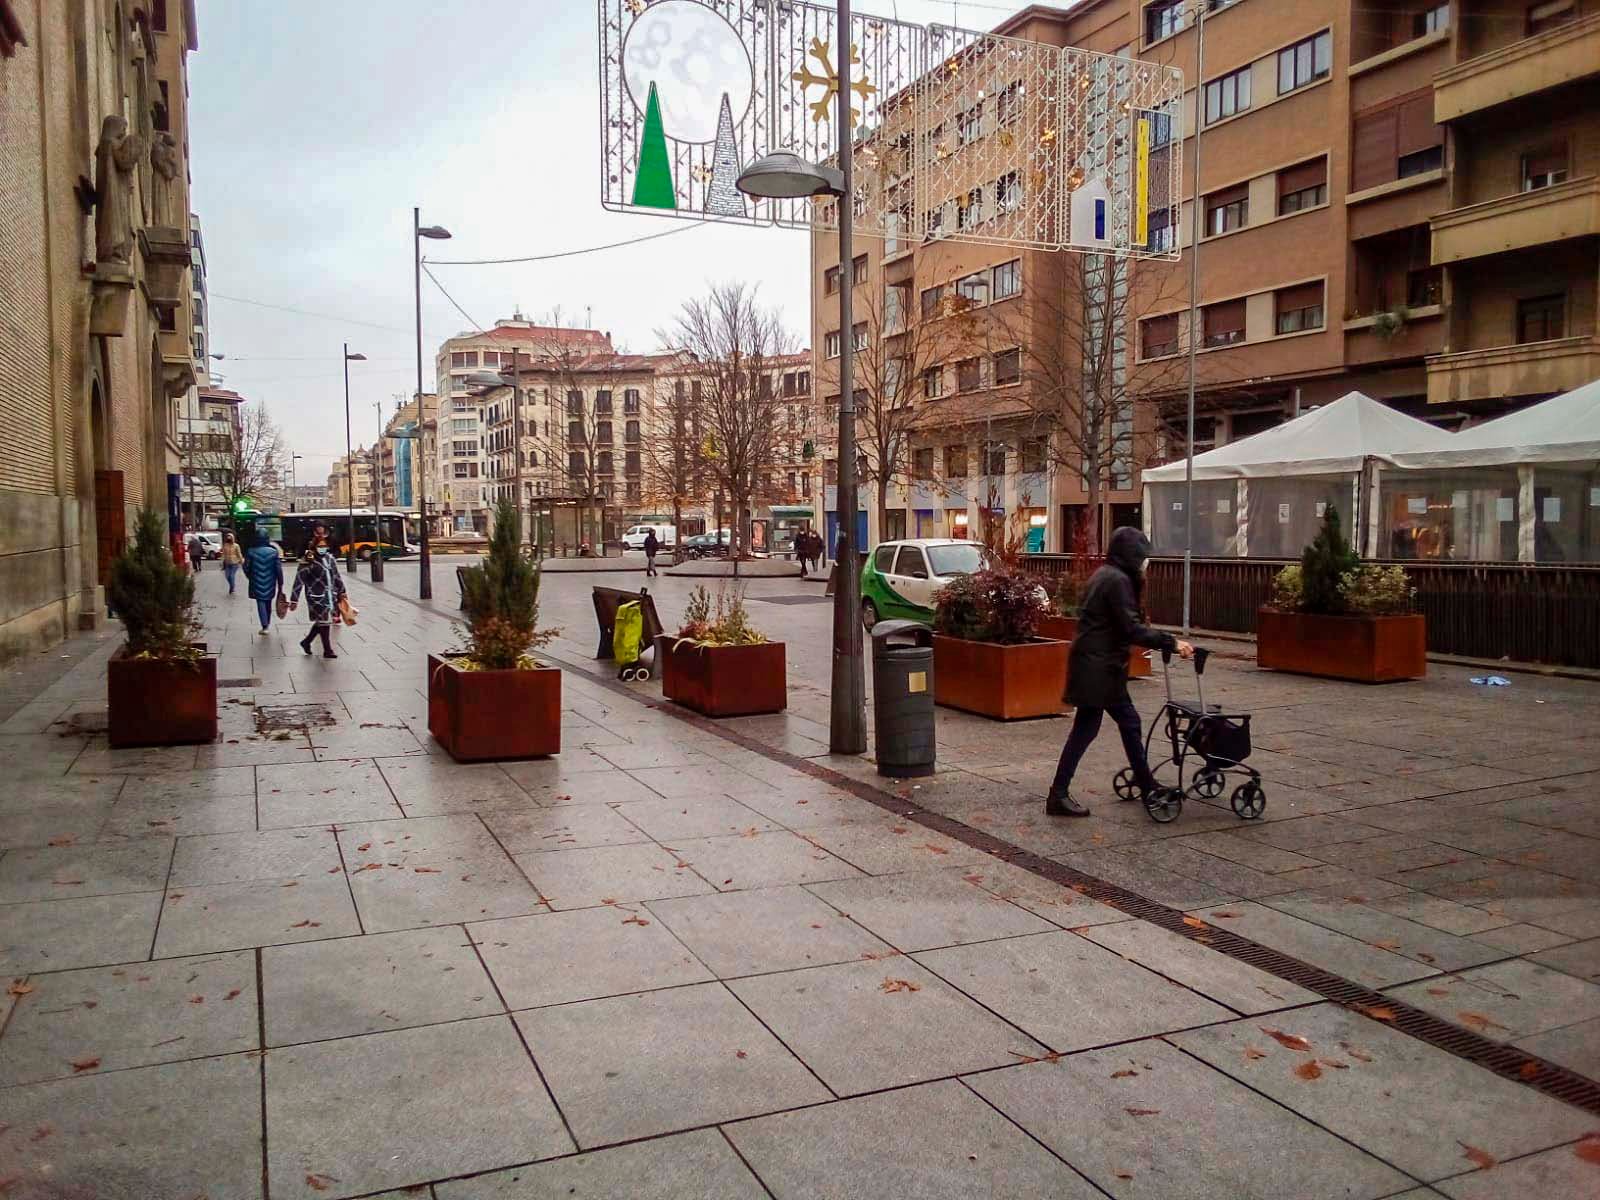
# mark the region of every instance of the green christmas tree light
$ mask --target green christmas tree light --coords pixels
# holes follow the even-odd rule
[[[634,206],[676,211],[675,190],[665,138],[656,85],[652,81],[648,94],[642,142],[632,201]]]

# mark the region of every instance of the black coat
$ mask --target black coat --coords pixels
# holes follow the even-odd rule
[[[1074,706],[1103,708],[1128,701],[1128,656],[1133,645],[1159,650],[1176,650],[1176,640],[1170,635],[1144,626],[1139,609],[1137,583],[1142,565],[1149,552],[1149,542],[1139,530],[1124,526],[1114,532],[1105,564],[1092,575],[1079,607],[1077,631],[1069,655],[1069,676],[1063,699]]]
[[[643,542],[643,550],[648,555],[654,555],[658,553],[660,544],[654,530],[649,530]]]

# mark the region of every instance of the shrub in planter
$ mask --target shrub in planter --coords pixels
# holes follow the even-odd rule
[[[108,602],[124,623],[127,644],[108,662],[108,741],[114,747],[212,742],[217,736],[216,658],[206,655],[194,609],[194,577],[175,561],[168,545],[165,521],[152,509],[139,512],[133,544],[112,563],[106,586]]]
[[[936,703],[1001,719],[1059,715],[1068,648],[1067,642],[1038,638],[1038,622],[1049,614],[1043,590],[1031,576],[1001,566],[958,578],[939,590],[935,603],[934,671]]]
[[[1317,537],[1306,550],[1299,565],[1284,568],[1275,579],[1272,604],[1258,613],[1257,660],[1260,667],[1365,682],[1380,682],[1424,677],[1426,656],[1425,617],[1415,612],[1415,592],[1403,568],[1361,564],[1342,536],[1337,512],[1329,505]]]
[[[786,708],[786,663],[784,643],[770,641],[751,623],[740,589],[722,587],[714,600],[703,586],[692,591],[684,621],[676,636],[663,634],[656,639],[664,697],[710,717],[729,717],[779,712]]]
[[[539,663],[531,653],[556,633],[538,630],[539,572],[520,550],[520,517],[510,501],[501,501],[496,509],[494,534],[484,563],[461,572],[466,649],[428,658],[429,731],[457,760],[514,759],[555,754],[560,751],[560,670]]]

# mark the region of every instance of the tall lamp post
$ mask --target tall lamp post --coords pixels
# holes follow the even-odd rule
[[[835,125],[838,144],[838,167],[812,164],[791,151],[777,150],[753,162],[740,175],[736,184],[744,194],[767,199],[795,199],[829,195],[837,198],[840,277],[840,339],[837,510],[839,514],[838,574],[834,597],[830,727],[830,752],[857,755],[866,751],[865,682],[859,588],[860,563],[856,534],[858,500],[854,427],[853,347],[853,233],[852,174],[853,142],[850,67],[850,0],[838,0],[836,40],[839,44]]]
[[[373,503],[375,538],[374,550],[369,561],[371,579],[375,582],[384,582],[382,506],[382,449],[384,434],[382,408],[382,400],[373,402],[377,413],[377,436],[372,449],[373,475]]]
[[[302,459],[303,455],[295,453],[291,455],[289,469],[290,485],[289,508],[291,513],[297,511],[297,469],[295,464]]]
[[[349,363],[353,361],[365,361],[366,356],[359,352],[352,354],[346,342],[343,348],[344,398],[347,452],[346,459],[346,481],[348,520],[347,541],[347,569],[353,575],[356,569],[354,503],[354,462],[351,446],[349,379]]]
[[[423,394],[422,324],[420,298],[420,239],[425,238],[437,240],[449,239],[452,235],[442,226],[422,226],[420,222],[420,208],[413,208],[414,284],[415,308],[416,364],[416,400],[418,408],[419,434],[424,431],[425,421]],[[432,599],[431,561],[426,463],[420,472],[420,492],[422,520],[420,558],[419,599]],[[426,439],[422,438],[421,446],[426,449]]]

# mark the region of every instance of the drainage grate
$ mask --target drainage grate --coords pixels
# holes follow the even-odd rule
[[[306,732],[313,728],[329,727],[335,725],[336,721],[329,707],[321,702],[292,705],[256,706],[255,717],[258,731],[266,736],[282,732]]]
[[[218,689],[256,688],[261,686],[262,680],[258,677],[221,678],[217,682]]]

